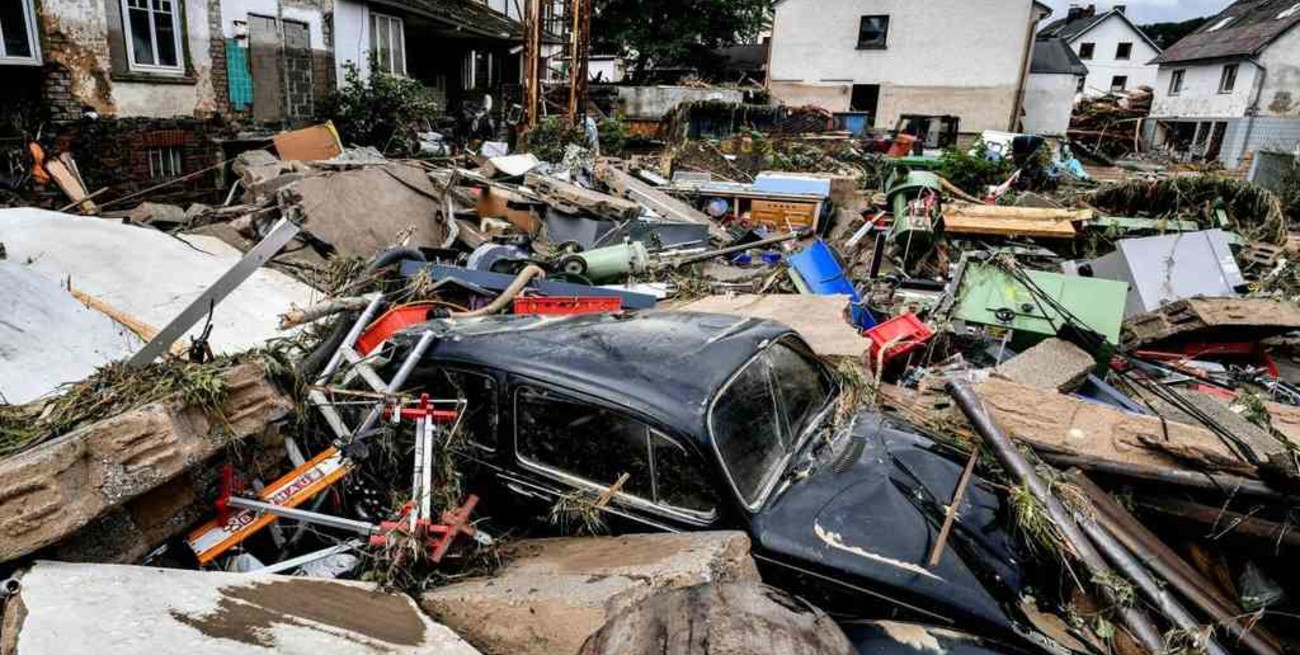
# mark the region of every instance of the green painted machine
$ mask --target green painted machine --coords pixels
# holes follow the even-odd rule
[[[644,244],[635,240],[622,244],[570,254],[559,260],[559,267],[565,274],[584,278],[594,283],[599,283],[645,272],[650,267],[650,255]]]
[[[928,253],[937,236],[937,227],[942,214],[942,185],[940,177],[935,173],[927,171],[907,171],[901,169],[892,176],[887,185],[887,201],[893,212],[893,225],[888,241],[901,251],[904,261]]]
[[[970,323],[1007,328],[1017,332],[1043,336],[1054,336],[1067,322],[1060,312],[1037,301],[1030,289],[997,266],[989,262],[971,261],[964,265],[957,302],[953,317]],[[1084,324],[1113,343],[1118,344],[1128,293],[1128,284],[1121,282],[1036,271],[1024,271],[1031,281]]]

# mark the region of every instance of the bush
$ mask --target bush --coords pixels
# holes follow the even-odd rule
[[[1300,224],[1300,162],[1292,164],[1288,171],[1283,176],[1278,195],[1286,210],[1290,225]]]
[[[345,143],[352,145],[373,146],[386,153],[414,148],[415,133],[424,129],[424,124],[439,113],[440,108],[430,93],[419,81],[390,75],[380,70],[376,59],[371,57],[368,74],[364,79],[358,67],[350,62],[345,65],[344,84],[334,91],[324,105],[323,117],[333,121]]]
[[[986,186],[1002,184],[1015,171],[1014,163],[1005,158],[995,161],[989,161],[987,145],[979,140],[972,149],[966,150],[955,147],[946,151],[942,157],[938,172],[952,184],[977,197],[983,197]]]
[[[567,146],[571,144],[585,145],[586,139],[583,131],[570,125],[562,116],[551,116],[543,119],[532,129],[522,134],[519,141],[518,151],[532,153],[544,162],[558,163],[563,160]]]

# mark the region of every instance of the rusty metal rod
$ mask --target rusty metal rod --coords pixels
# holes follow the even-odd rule
[[[977,432],[990,447],[994,455],[1011,476],[1025,486],[1044,505],[1049,516],[1070,548],[1087,569],[1094,579],[1114,574],[1102,556],[1075,522],[1070,513],[1056,497],[997,424],[967,381],[953,378],[947,385],[947,389]],[[1139,608],[1124,606],[1109,587],[1098,585],[1098,589],[1116,609],[1138,645],[1153,655],[1162,654],[1165,649],[1162,635],[1146,613]]]
[[[1088,517],[1076,511],[1074,515],[1077,523],[1092,541],[1105,555],[1139,590],[1165,616],[1179,628],[1192,633],[1198,633],[1206,628],[1174,596],[1164,589],[1143,565],[1108,532]],[[1204,651],[1210,655],[1229,655],[1212,637],[1207,636],[1204,643]]]
[[[1149,567],[1189,601],[1222,626],[1241,644],[1257,655],[1280,655],[1280,650],[1270,642],[1269,637],[1243,625],[1238,618],[1242,611],[1229,605],[1227,601],[1207,591],[1211,584],[1164,545],[1153,533],[1141,534],[1146,529],[1108,494],[1079,471],[1075,471],[1068,475],[1089,497],[1097,511],[1097,522],[1140,561]]]
[[[943,551],[951,532],[971,478],[979,458],[979,448],[974,448],[960,477],[948,508],[939,534],[928,561],[928,568],[934,568],[940,563]]]
[[[1227,474],[1207,473],[1174,469],[1159,469],[1113,461],[1091,456],[1068,453],[1036,447],[1035,449],[1045,461],[1059,467],[1075,467],[1092,472],[1144,481],[1176,485],[1192,489],[1218,492],[1227,495],[1246,495],[1276,500],[1285,499],[1288,495],[1260,481]]]

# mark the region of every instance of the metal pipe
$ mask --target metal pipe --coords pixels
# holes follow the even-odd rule
[[[1205,626],[1197,621],[1195,617],[1175,598],[1164,589],[1151,575],[1144,566],[1109,533],[1090,519],[1076,511],[1073,516],[1078,524],[1092,541],[1105,555],[1110,561],[1122,571],[1155,606],[1179,628],[1194,633],[1204,630]],[[1204,643],[1205,651],[1210,655],[1229,655],[1212,637],[1207,637]]]
[[[322,384],[334,375],[344,358],[344,351],[353,347],[366,327],[370,324],[383,300],[383,294],[375,294],[361,316],[354,324],[347,334],[343,342],[333,355],[324,369],[317,378],[317,383]]]
[[[680,259],[664,262],[662,266],[673,268],[704,261],[746,250],[779,244],[799,238],[801,235],[797,233],[791,233],[750,243],[728,247],[699,254],[687,256]]]
[[[283,518],[302,521],[327,527],[345,530],[368,536],[379,532],[378,526],[360,521],[289,507],[264,502],[235,496],[231,496],[228,500],[229,506],[271,514]]]
[[[21,583],[19,579],[15,578],[8,578],[0,582],[0,598],[3,598],[15,595],[21,590]]]
[[[948,382],[947,389],[1003,467],[1044,505],[1050,518],[1068,545],[1094,578],[1113,574],[1102,556],[1093,546],[1061,502],[1053,496],[1050,490],[1009,439],[996,424],[968,381],[954,378]],[[1165,652],[1162,635],[1144,611],[1138,608],[1122,606],[1112,589],[1099,585],[1098,590],[1117,608],[1123,621],[1139,645],[1153,655]]]
[[[1040,449],[1040,456],[1049,463],[1061,467],[1076,467],[1084,470],[1138,480],[1176,485],[1192,489],[1218,492],[1231,496],[1244,495],[1276,500],[1286,499],[1287,495],[1257,480],[1225,474],[1195,472],[1176,469],[1158,469],[1113,461],[1091,456]]]
[[[404,385],[415,367],[436,338],[432,331],[425,331],[417,344],[390,382],[385,390],[387,394],[394,394]],[[379,419],[383,409],[383,403],[376,403],[367,415],[363,422],[352,435],[353,440],[369,431]]]
[[[266,574],[274,574],[292,570],[321,559],[360,548],[363,544],[360,540],[351,540],[333,546],[274,564],[258,569],[246,572],[247,575]]]
[[[1280,651],[1255,629],[1245,628],[1238,620],[1242,610],[1233,607],[1225,600],[1208,591],[1212,586],[1205,579],[1140,524],[1108,494],[1079,471],[1074,471],[1068,476],[1088,494],[1096,510],[1098,523],[1141,562],[1150,568],[1193,604],[1230,632],[1237,641],[1258,655],[1280,655]]]

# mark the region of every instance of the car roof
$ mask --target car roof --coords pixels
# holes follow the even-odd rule
[[[670,430],[695,439],[704,439],[707,405],[718,390],[767,342],[794,334],[790,328],[774,321],[701,313],[652,311],[648,312],[560,317],[500,316],[477,319],[436,320],[406,329],[394,339],[398,345],[409,349],[426,329],[438,335],[421,364],[437,361],[503,371],[572,390],[618,406],[626,406]]]

